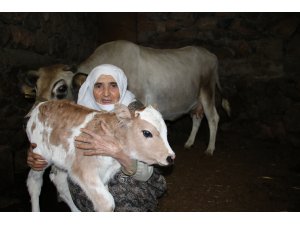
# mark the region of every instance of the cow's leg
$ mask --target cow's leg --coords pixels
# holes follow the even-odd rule
[[[64,201],[69,207],[73,212],[77,212],[81,211],[77,208],[72,199],[68,185],[67,179],[68,173],[54,166],[52,166],[50,174],[50,179],[55,185],[59,194],[59,197],[63,199]]]
[[[208,122],[210,132],[209,143],[205,153],[212,156],[215,149],[216,135],[218,127],[219,117],[219,116],[215,107],[215,103],[214,98],[215,97],[214,92],[214,88],[212,88],[208,90],[203,89],[200,96],[202,104],[203,104],[204,112]]]
[[[31,198],[31,204],[33,213],[34,212],[39,212],[40,210],[39,201],[39,197],[41,192],[41,188],[43,183],[43,175],[44,171],[36,171],[31,169],[28,175],[27,181],[27,185],[29,193]]]
[[[100,179],[99,175],[95,172],[89,171],[82,171],[78,177],[77,174],[71,174],[72,179],[77,183],[79,184],[82,189],[86,194],[88,198],[92,201],[94,208],[95,211],[111,212],[114,211],[115,205],[114,199],[108,190]]]
[[[195,110],[193,110],[191,114],[192,116],[192,129],[189,137],[184,146],[185,148],[189,148],[194,144],[195,138],[201,124],[201,123],[203,116],[203,106],[200,104],[199,103]]]

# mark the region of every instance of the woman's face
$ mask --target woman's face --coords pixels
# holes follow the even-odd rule
[[[96,101],[96,102],[104,105],[109,104],[114,104],[118,102],[120,98],[120,93],[119,88],[116,82],[112,76],[110,75],[101,75],[98,79],[94,85],[93,94]]]

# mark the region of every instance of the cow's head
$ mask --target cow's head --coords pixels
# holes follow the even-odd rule
[[[167,128],[165,123],[161,115],[157,110],[150,106],[147,107],[141,110],[135,111],[134,113],[130,112],[126,106],[119,104],[115,105],[115,112],[120,124],[119,130],[123,129],[126,134],[125,142],[127,147],[126,152],[131,158],[139,160],[144,162],[148,164],[157,164],[165,166],[172,164],[175,158],[175,154],[172,150],[168,142],[167,137]]]
[[[77,97],[79,89],[82,84],[85,80],[87,75],[82,73],[76,73],[75,75],[76,68],[67,65],[59,64],[49,66],[45,67],[42,67],[37,70],[27,72],[23,77],[23,83],[21,89],[24,94],[26,98],[34,98],[35,102],[32,108],[33,108],[40,102],[49,100],[66,99],[77,101]]]
[[[75,74],[77,68],[66,65],[61,64],[57,64],[52,66],[42,67],[37,70],[28,71],[23,78],[22,91],[26,98],[35,98],[36,101],[42,101],[59,99],[63,99],[76,100],[79,88],[84,81],[87,75],[80,73]]]

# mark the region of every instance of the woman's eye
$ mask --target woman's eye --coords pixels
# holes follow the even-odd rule
[[[153,136],[151,132],[146,130],[142,130],[143,135],[147,138],[152,138]]]
[[[95,88],[97,88],[98,89],[102,87],[102,84],[98,83],[99,84],[95,84],[94,87]]]
[[[114,83],[110,85],[114,88],[117,88],[118,87],[117,83]]]

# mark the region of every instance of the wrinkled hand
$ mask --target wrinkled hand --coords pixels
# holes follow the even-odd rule
[[[102,126],[104,134],[100,136],[91,131],[87,129],[81,129],[82,132],[88,135],[81,135],[75,138],[75,145],[78,149],[85,150],[84,155],[89,156],[98,155],[109,156],[115,158],[122,166],[122,172],[128,175],[134,175],[137,169],[137,164],[135,160],[133,160],[123,152],[121,147],[115,139],[107,128],[103,124]]]
[[[75,145],[78,149],[85,150],[84,155],[88,156],[97,155],[109,156],[118,159],[121,152],[121,149],[112,136],[108,135],[109,130],[108,132],[103,126],[105,132],[102,136],[99,135],[87,129],[81,129],[82,132],[88,135],[81,135],[75,138]]]
[[[34,143],[31,143],[31,144],[27,152],[27,165],[33,169],[33,170],[40,171],[44,170],[45,168],[48,164],[46,160],[40,155],[33,152],[33,149],[38,146]]]

